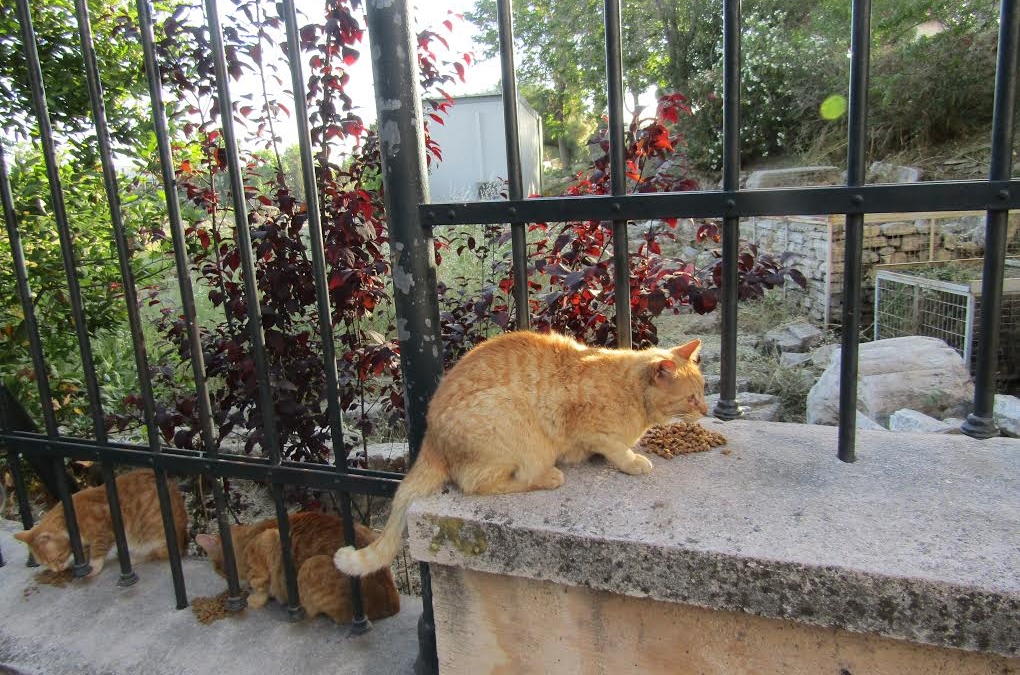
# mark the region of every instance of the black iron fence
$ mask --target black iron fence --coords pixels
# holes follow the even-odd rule
[[[715,415],[726,420],[741,416],[736,381],[738,224],[744,216],[846,213],[845,297],[842,306],[842,364],[838,458],[854,461],[858,341],[861,306],[863,215],[868,213],[980,209],[987,211],[983,301],[988,309],[1000,307],[1008,211],[1020,207],[1020,183],[1011,179],[1017,63],[1020,46],[1020,0],[1002,0],[990,170],[988,180],[894,185],[865,185],[870,0],[853,1],[847,186],[745,191],[739,189],[740,0],[724,0],[724,143],[722,191],[626,195],[621,47],[620,0],[605,0],[611,194],[607,196],[523,199],[510,0],[498,1],[509,190],[509,201],[431,204],[428,198],[413,16],[407,0],[367,4],[378,112],[387,216],[395,277],[413,281],[394,285],[410,447],[413,457],[423,437],[426,406],[442,373],[442,352],[432,236],[433,228],[463,224],[510,224],[518,327],[529,327],[525,226],[532,221],[601,220],[613,223],[615,288],[628,288],[627,222],[638,218],[722,218],[722,310],[721,395]],[[221,455],[213,442],[212,416],[159,76],[154,53],[151,11],[147,0],[137,2],[158,150],[205,447],[188,451],[163,445],[154,418],[154,400],[124,231],[86,0],[75,3],[130,325],[147,429],[148,445],[117,442],[106,436],[99,386],[77,280],[74,242],[68,225],[28,0],[16,0],[40,135],[93,422],[94,440],[62,436],[57,426],[5,160],[0,154],[0,194],[42,404],[43,432],[17,422],[12,403],[4,403],[0,440],[7,446],[24,527],[33,525],[19,460],[24,455],[49,471],[67,517],[77,577],[88,573],[63,464],[67,458],[96,460],[103,468],[116,531],[122,584],[134,582],[112,473],[115,465],[151,466],[160,478],[168,473],[212,476],[217,519],[225,555],[231,609],[243,607],[221,480],[230,476],[269,483],[277,510],[292,618],[301,616],[282,488],[293,484],[339,492],[348,541],[353,541],[350,493],[392,495],[399,475],[348,467],[339,450],[333,468],[283,461],[273,411],[273,386],[269,383],[244,193],[232,117],[224,111],[222,122],[255,365],[259,378],[259,405],[268,458]],[[962,430],[980,439],[997,433],[992,420],[999,311],[983,311],[974,408]],[[319,316],[330,316],[314,165],[304,98],[295,100]],[[319,333],[324,357],[330,432],[334,449],[345,447],[331,327],[322,320]],[[205,0],[221,111],[232,110],[216,0]],[[436,670],[428,567],[422,567],[424,613],[419,625],[419,671]],[[166,490],[159,490],[178,608],[188,605]],[[616,294],[616,319],[620,346],[630,346],[630,302],[625,293]],[[281,5],[291,55],[300,53],[293,0],[283,0]],[[356,581],[353,585],[355,630],[368,629]],[[300,59],[289,60],[294,92],[304,90]]]

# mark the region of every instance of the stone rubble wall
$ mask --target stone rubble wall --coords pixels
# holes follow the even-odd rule
[[[741,221],[741,237],[767,251],[777,255],[789,250],[799,256],[794,264],[804,273],[808,281],[807,291],[789,285],[786,292],[811,320],[823,324],[839,323],[844,273],[845,222],[843,216],[791,216],[751,218]],[[863,260],[865,278],[862,326],[871,323],[875,265],[949,260],[982,257],[984,250],[984,213],[956,213],[888,214],[888,221],[875,221],[882,216],[869,216],[864,227]],[[747,180],[748,187],[787,187],[836,184],[834,167],[802,167],[795,169],[754,172]],[[913,183],[919,176],[915,169],[876,164],[871,168],[874,175]],[[1020,214],[1012,214],[1009,220],[1007,239],[1010,254],[1020,254]]]
[[[776,255],[789,250],[799,255],[795,264],[808,279],[807,291],[792,286],[786,291],[812,320],[822,324],[838,323],[843,292],[845,236],[845,224],[842,216],[812,219],[805,217],[788,216],[772,218],[753,218],[741,223],[741,237]],[[933,217],[864,224],[863,261],[865,282],[863,296],[864,303],[862,325],[870,323],[874,286],[874,269],[875,265],[953,260],[982,257],[984,252],[984,215],[954,215],[947,218],[928,213]],[[1012,215],[1009,220],[1007,238],[1010,254],[1020,254],[1020,216]],[[828,317],[825,309],[826,295],[829,299]]]

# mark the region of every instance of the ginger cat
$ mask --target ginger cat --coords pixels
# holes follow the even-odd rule
[[[331,558],[332,553],[345,543],[342,521],[336,516],[314,512],[303,512],[290,515],[292,546],[297,575],[299,597],[308,617],[325,614],[338,623],[347,623],[353,620],[350,592],[350,579],[335,568]],[[255,608],[262,607],[271,596],[283,604],[288,602],[279,532],[276,519],[272,518],[254,524],[231,526],[239,578],[246,579],[251,589],[248,599],[249,605]],[[363,579],[361,588],[366,616],[372,620],[388,617],[398,613],[400,600],[391,570],[387,568]],[[201,534],[196,537],[196,543],[207,551],[217,573],[225,577],[222,548],[218,536]],[[370,529],[355,523],[356,544],[364,546],[375,540],[376,536]]]
[[[119,475],[116,479],[116,483],[131,561],[167,559],[169,556],[156,488],[155,473],[150,469],[138,469]],[[100,573],[110,550],[116,546],[105,485],[81,490],[72,496],[82,542],[91,571],[87,576],[94,577]],[[72,565],[72,555],[63,508],[58,504],[46,513],[32,529],[15,533],[14,537],[28,545],[36,560],[54,572],[66,570]],[[183,551],[187,542],[187,514],[183,497],[173,481],[167,480],[178,545]]]
[[[416,461],[397,490],[388,523],[377,541],[361,551],[349,546],[338,550],[333,558],[338,569],[357,577],[387,566],[401,547],[407,509],[413,499],[435,493],[450,479],[466,494],[495,494],[558,488],[565,480],[556,463],[577,463],[599,453],[624,473],[643,474],[653,469],[650,461],[630,449],[649,428],[679,416],[692,423],[707,413],[699,354],[701,342],[696,339],[673,349],[620,350],[591,348],[563,335],[518,331],[487,340],[464,356],[443,378],[429,405],[426,434]]]

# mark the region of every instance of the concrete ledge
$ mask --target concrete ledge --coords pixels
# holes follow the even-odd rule
[[[35,584],[34,577],[40,568],[26,568],[26,548],[10,536],[20,525],[0,520],[0,543],[7,566],[0,568],[0,673],[31,675],[240,675],[300,672],[304,674],[390,675],[412,673],[417,651],[417,620],[422,610],[419,598],[403,597],[399,615],[375,622],[371,632],[356,638],[324,616],[289,624],[285,609],[274,603],[205,625],[199,624],[191,609],[176,610],[169,569],[165,563],[145,563],[136,567],[141,581],[129,588],[117,588],[117,563],[112,560],[96,579],[75,581],[63,588]],[[225,581],[214,574],[207,560],[185,559],[184,571],[189,597],[215,595],[226,588]]]
[[[624,476],[601,461],[566,469],[566,485],[555,491],[492,497],[466,497],[454,491],[413,504],[409,527],[412,554],[418,559],[444,566],[589,588],[629,596],[751,614],[932,645],[1016,657],[1020,649],[1020,441],[1005,439],[978,441],[958,436],[858,431],[858,463],[847,465],[835,459],[836,428],[819,426],[706,420],[704,425],[729,437],[731,454],[712,452],[655,461],[655,470],[643,477]]]

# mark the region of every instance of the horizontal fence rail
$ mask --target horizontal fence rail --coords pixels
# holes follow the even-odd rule
[[[835,186],[731,191],[695,191],[679,193],[629,194],[625,196],[542,197],[518,201],[484,202],[443,202],[420,204],[418,213],[423,225],[430,227],[469,224],[501,224],[515,218],[530,222],[554,222],[580,220],[609,220],[624,212],[631,220],[675,218],[709,218],[766,216],[933,212],[968,210],[1020,210],[1020,180],[995,179],[898,184],[871,184],[853,187]]]

